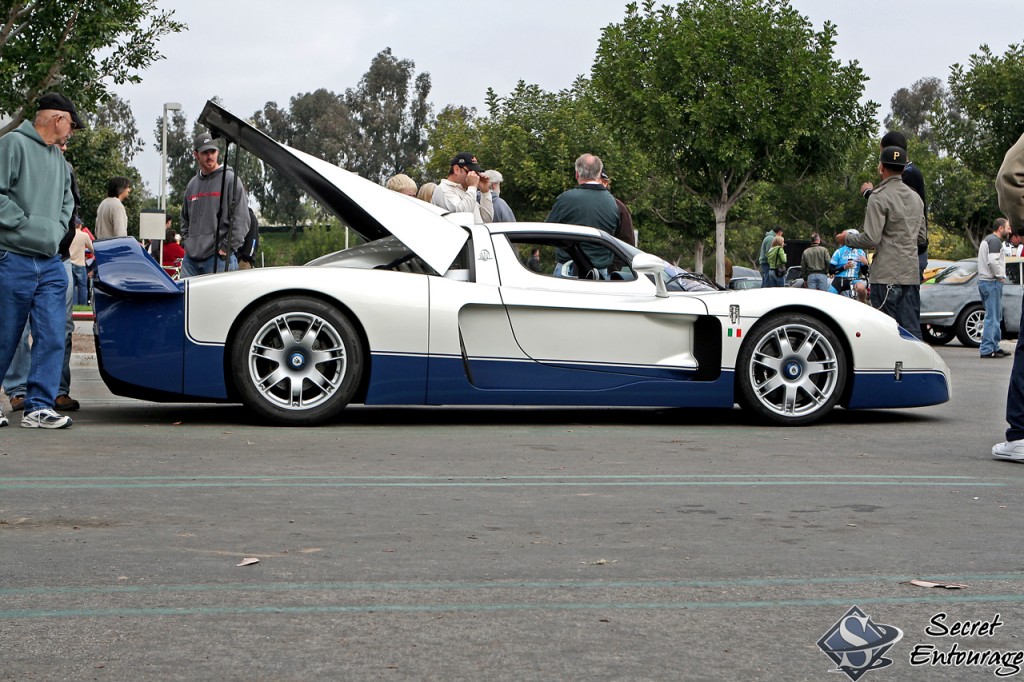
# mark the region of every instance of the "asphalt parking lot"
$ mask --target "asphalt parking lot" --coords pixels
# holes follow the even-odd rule
[[[351,408],[342,423],[310,430],[260,427],[238,406],[156,405],[111,396],[89,363],[74,368],[73,394],[84,403],[71,430],[47,432],[10,427],[0,431],[0,671],[1,680],[308,680],[847,680],[817,644],[856,605],[893,647],[877,655],[865,680],[992,679],[996,670],[1012,671],[1015,652],[1024,652],[1024,570],[1018,526],[1024,506],[1024,465],[991,460],[988,449],[1003,435],[1003,409],[1011,359],[979,361],[976,350],[952,345],[939,350],[954,371],[954,399],[944,406],[904,411],[835,412],[826,424],[808,428],[779,429],[747,424],[739,411]],[[956,651],[988,652],[988,666],[956,659]],[[967,585],[955,590],[909,585],[912,578]]]

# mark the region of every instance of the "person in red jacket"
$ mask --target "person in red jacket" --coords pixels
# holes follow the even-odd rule
[[[166,272],[173,277],[176,277],[179,273],[181,265],[185,255],[185,251],[178,241],[176,232],[169,228],[166,232],[162,253],[162,265]]]

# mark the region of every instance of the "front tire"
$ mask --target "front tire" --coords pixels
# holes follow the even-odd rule
[[[350,401],[358,388],[364,371],[364,353],[360,338],[351,322],[335,308],[320,300],[308,297],[292,297],[268,301],[252,311],[241,325],[232,345],[231,369],[233,382],[245,405],[259,416],[277,424],[297,426],[313,425],[325,422],[338,415]]]
[[[931,345],[944,345],[950,342],[955,337],[955,330],[952,328],[929,324],[921,324],[922,337],[924,341]]]
[[[961,344],[967,347],[980,347],[984,328],[985,311],[983,306],[976,304],[966,308],[961,314],[956,323],[956,335]]]
[[[847,363],[844,349],[831,329],[816,318],[800,313],[789,313],[770,316],[759,323],[748,336],[740,352],[736,369],[739,403],[762,420],[784,426],[806,425],[818,421],[836,405],[844,390],[847,376]]]

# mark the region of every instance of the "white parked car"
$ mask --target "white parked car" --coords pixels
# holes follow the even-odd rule
[[[902,408],[942,403],[950,398],[950,371],[933,349],[869,306],[821,292],[785,288],[727,291],[589,227],[540,223],[473,224],[469,215],[446,215],[442,209],[388,190],[326,162],[280,144],[213,103],[208,103],[199,121],[292,178],[368,242],[299,267],[279,267],[200,276],[175,283],[130,237],[97,242],[96,329],[101,374],[116,394],[158,401],[241,402],[262,418],[280,424],[316,424],[338,419],[346,405],[494,405],[711,407],[730,409],[737,403],[762,420],[781,425],[810,424],[835,408]],[[541,249],[545,272],[533,272],[523,264],[533,249]],[[593,262],[613,257],[610,279],[602,279]],[[573,266],[556,268],[574,277],[554,277],[556,253]]]

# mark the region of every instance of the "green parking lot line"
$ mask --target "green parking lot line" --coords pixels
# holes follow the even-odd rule
[[[304,476],[298,475],[276,476],[152,476],[130,477],[0,477],[0,490],[210,488],[320,487],[325,488],[459,488],[554,487],[734,486],[867,486],[932,487],[954,485],[960,487],[1001,487],[1009,483],[1001,480],[981,480],[967,476],[877,475],[742,474],[726,475],[701,474],[689,475],[578,475],[443,476],[404,475],[384,476]]]
[[[718,580],[592,580],[530,581],[512,580],[477,582],[434,581],[418,582],[289,582],[135,585],[65,586],[41,587],[0,588],[0,598],[26,596],[109,594],[149,594],[205,592],[357,592],[505,590],[520,589],[542,590],[563,589],[714,589],[747,587],[766,588],[796,586],[849,585],[881,583],[886,584],[909,582],[914,576],[900,575],[863,575],[859,576],[749,578]],[[962,583],[1024,581],[1024,572],[929,576],[929,580]]]

